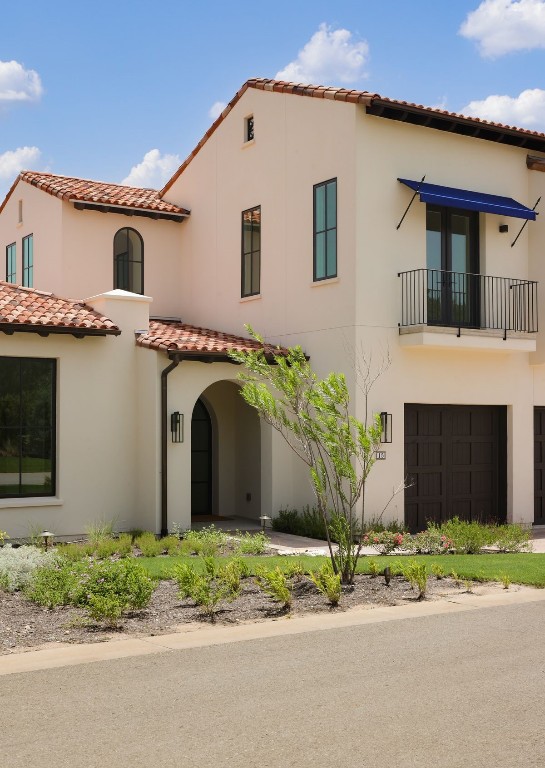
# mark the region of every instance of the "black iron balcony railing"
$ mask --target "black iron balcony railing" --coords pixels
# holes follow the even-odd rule
[[[400,326],[404,327],[421,325],[477,329],[493,329],[503,331],[505,338],[507,331],[532,333],[538,330],[537,282],[517,279],[430,269],[418,269],[399,273],[402,286],[402,314]]]

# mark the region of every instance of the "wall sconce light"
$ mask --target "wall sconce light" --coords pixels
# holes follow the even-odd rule
[[[385,412],[380,412],[380,418],[382,431],[381,438],[381,443],[392,443],[392,414]]]
[[[509,228],[507,224],[500,224],[499,227],[499,232],[502,233],[507,233],[509,230]]]
[[[173,443],[183,443],[184,439],[184,414],[177,411],[171,414],[171,438]]]

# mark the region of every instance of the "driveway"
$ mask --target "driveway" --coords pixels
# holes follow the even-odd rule
[[[545,758],[545,664],[542,639],[545,622],[545,601],[391,621],[182,650],[0,677],[1,764],[7,768],[93,768],[106,765],[120,767],[292,767],[438,768],[513,768],[542,766]]]

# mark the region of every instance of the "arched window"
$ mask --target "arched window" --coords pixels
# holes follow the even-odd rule
[[[143,276],[144,256],[144,249],[142,237],[135,229],[126,227],[119,230],[114,237],[114,288],[128,291],[139,294],[143,294],[144,290]]]

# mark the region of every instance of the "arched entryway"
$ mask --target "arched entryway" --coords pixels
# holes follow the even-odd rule
[[[199,522],[213,516],[228,518],[236,517],[257,519],[261,513],[261,434],[259,418],[255,410],[246,404],[240,395],[240,387],[234,381],[222,380],[211,385],[202,392],[193,409],[191,428],[191,516]]]
[[[212,475],[213,462],[212,449],[212,420],[205,404],[200,397],[195,404],[192,415],[191,428],[191,511],[192,517],[207,516],[213,514]]]

